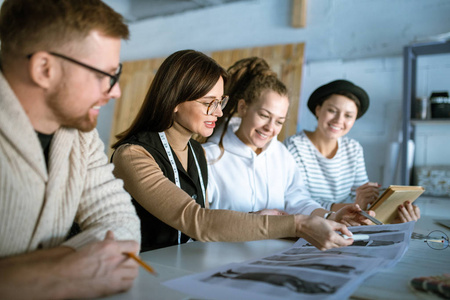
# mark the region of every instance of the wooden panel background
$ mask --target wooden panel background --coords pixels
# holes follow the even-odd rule
[[[281,141],[296,132],[302,71],[304,47],[304,43],[261,47],[230,50],[207,53],[226,69],[236,61],[247,57],[256,56],[264,58],[278,75],[288,88],[290,93],[290,107],[288,113],[288,118],[283,128],[278,137]],[[157,58],[144,60],[125,62],[123,64],[123,72],[120,80],[120,84],[122,89],[122,96],[116,100],[115,105],[114,117],[111,131],[109,149],[109,155],[113,154],[110,146],[116,141],[115,136],[129,127],[137,114],[152,80],[162,62],[166,58]]]

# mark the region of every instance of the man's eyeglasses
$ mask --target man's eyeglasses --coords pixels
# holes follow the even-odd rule
[[[229,99],[229,96],[224,95],[220,100],[216,98],[215,98],[210,102],[208,103],[197,100],[195,100],[195,101],[204,105],[207,106],[207,115],[212,115],[219,105],[221,105],[221,107],[222,111],[225,107]]]
[[[110,83],[109,81],[110,86],[107,93],[109,93],[117,82],[118,82],[122,71],[122,65],[120,62],[118,68],[115,73],[115,75],[112,75],[108,73],[88,65],[78,61],[72,58],[53,52],[47,52],[52,55],[66,60],[93,71],[109,77],[110,77]],[[26,55],[29,60],[31,58],[33,54]]]

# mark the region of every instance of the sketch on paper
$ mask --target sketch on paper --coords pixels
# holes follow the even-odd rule
[[[263,268],[247,266],[244,266],[233,269],[229,269],[215,273],[208,277],[202,280],[204,282],[235,287],[242,289],[257,290],[264,289],[266,293],[278,296],[282,295],[287,296],[294,294],[323,294],[332,294],[349,279],[330,275],[326,276],[314,274],[313,272],[298,272],[282,269]]]
[[[320,257],[307,255],[288,256],[282,255],[278,255],[274,256],[268,257],[248,263],[254,265],[258,265],[282,267],[299,268],[312,269],[345,274],[352,275],[362,274],[368,269],[376,267],[380,263],[380,259],[372,258],[344,257],[339,255],[321,256]]]
[[[405,233],[401,232],[395,232],[393,233],[371,234],[369,240],[366,240],[354,241],[354,243],[347,247],[374,247],[394,245],[394,244],[404,242],[405,240],[410,238],[405,236]],[[306,243],[306,244],[301,247],[315,247],[310,244],[311,243]]]
[[[414,223],[410,222],[402,224],[371,226],[349,227],[352,232],[369,235],[369,240],[355,241],[352,246],[321,251],[311,245],[303,239],[299,239],[291,248],[265,257],[252,260],[243,263],[224,266],[207,272],[192,275],[168,281],[163,284],[181,291],[210,299],[258,299],[262,300],[283,299],[337,299],[348,298],[363,280],[381,268],[394,265],[403,255],[408,247]]]

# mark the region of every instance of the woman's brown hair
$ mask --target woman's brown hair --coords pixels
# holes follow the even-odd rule
[[[221,76],[226,84],[227,80],[227,72],[211,58],[200,52],[193,50],[183,50],[174,53],[167,58],[162,64],[158,70],[150,86],[142,106],[137,116],[129,128],[116,136],[118,140],[112,147],[117,148],[123,141],[136,134],[143,131],[157,132],[161,132],[169,128],[173,125],[174,117],[174,111],[177,105],[186,101],[191,101],[199,99],[208,93],[215,85]]]

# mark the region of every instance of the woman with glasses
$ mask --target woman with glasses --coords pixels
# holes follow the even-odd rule
[[[209,210],[206,198],[206,188],[208,184],[208,177],[206,159],[201,145],[192,138],[193,134],[207,137],[211,135],[228,99],[222,92],[228,75],[214,60],[199,52],[191,50],[182,50],[174,53],[164,61],[155,76],[139,113],[130,128],[118,135],[119,140],[114,145],[115,150],[112,160],[115,165],[115,175],[124,180],[125,189],[130,193],[141,221],[142,241],[142,251],[184,243],[192,239],[203,241],[242,241],[288,237],[303,237],[320,249],[327,249],[351,244],[353,240],[346,240],[334,231],[339,231],[347,235],[351,234],[344,225],[314,217],[301,215],[281,216],[264,216],[225,210]]]
[[[289,106],[288,92],[285,86],[271,69],[265,60],[255,57],[240,60],[227,70],[230,76],[225,89],[230,98],[230,104],[224,112],[224,123],[204,147],[207,156],[209,172],[208,193],[211,208],[220,209],[228,209],[245,212],[255,212],[259,214],[310,214],[341,222],[347,225],[357,225],[371,222],[359,214],[360,208],[356,205],[346,207],[334,213],[325,209],[312,199],[303,181],[300,171],[297,167],[295,161],[283,144],[276,139],[285,121]],[[240,118],[231,118],[236,112]]]

